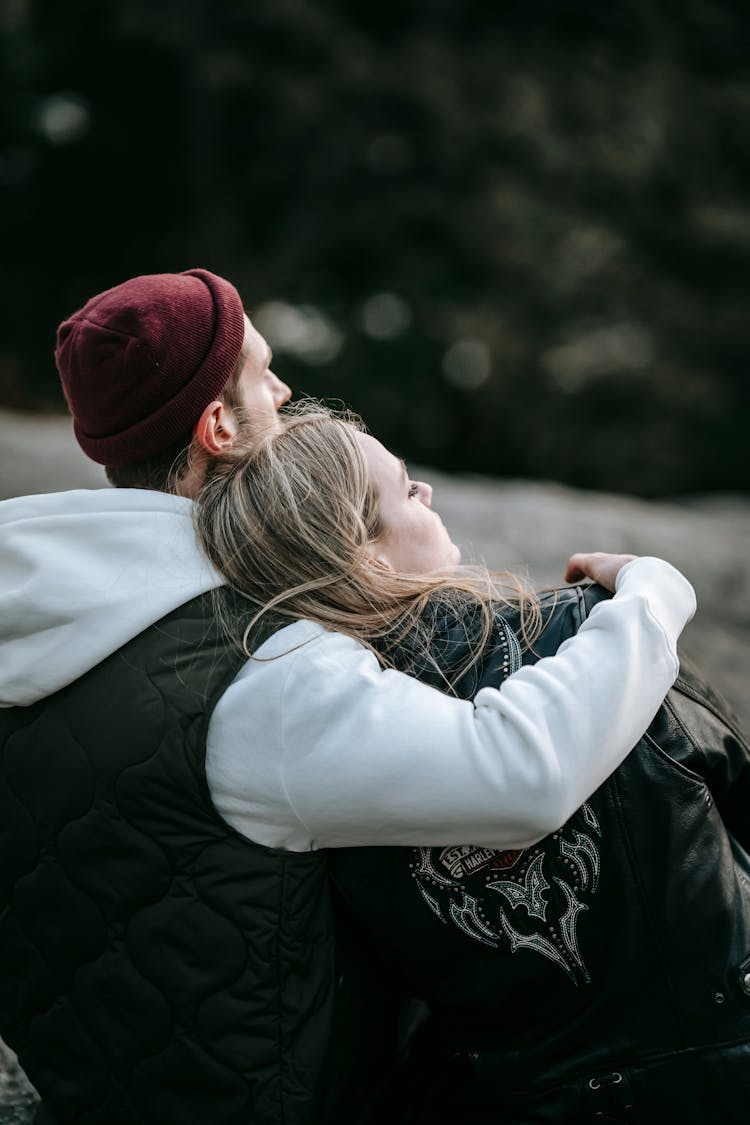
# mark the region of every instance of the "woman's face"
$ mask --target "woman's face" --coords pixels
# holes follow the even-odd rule
[[[357,433],[357,437],[367,462],[370,478],[378,498],[381,532],[377,540],[372,543],[372,555],[390,569],[406,573],[421,574],[457,565],[460,560],[460,550],[452,541],[440,517],[431,507],[432,490],[429,484],[409,479],[405,463],[394,456],[379,442],[368,434]]]

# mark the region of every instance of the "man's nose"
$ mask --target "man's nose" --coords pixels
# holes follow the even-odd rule
[[[272,373],[269,372],[272,382],[272,394],[276,408],[279,408],[291,398],[292,392],[289,386],[284,383]]]

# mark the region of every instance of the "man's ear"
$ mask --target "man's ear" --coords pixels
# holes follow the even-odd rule
[[[229,450],[232,446],[237,435],[238,429],[237,423],[230,409],[219,400],[215,400],[204,409],[195,427],[194,436],[198,443],[209,455],[216,456]]]

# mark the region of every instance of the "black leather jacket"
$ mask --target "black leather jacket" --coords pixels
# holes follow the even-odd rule
[[[523,851],[495,851],[455,841],[444,848],[354,849],[331,853],[335,881],[352,909],[389,954],[388,973],[424,1003],[429,1014],[414,1038],[405,1087],[391,1092],[390,1119],[415,1125],[580,1124],[591,1121],[746,1125],[750,1111],[750,749],[723,704],[685,667],[646,734],[622,766],[559,831]],[[544,596],[545,629],[524,664],[553,653],[606,594],[594,586]],[[480,667],[463,679],[458,693],[468,696],[507,674],[489,652]],[[442,662],[459,659],[467,641],[465,630],[453,622]],[[511,614],[497,628],[506,634]]]

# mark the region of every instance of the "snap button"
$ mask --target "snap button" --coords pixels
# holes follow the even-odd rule
[[[622,1075],[618,1072],[613,1072],[612,1074],[591,1078],[588,1083],[590,1090],[597,1090],[604,1086],[612,1086],[617,1085],[622,1082]]]
[[[725,999],[724,994],[720,992],[716,992],[714,995],[714,1002],[718,1005],[722,1005]]]
[[[739,965],[738,974],[738,982],[744,994],[750,996],[750,957],[748,957]]]

